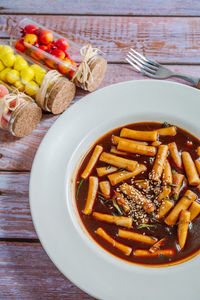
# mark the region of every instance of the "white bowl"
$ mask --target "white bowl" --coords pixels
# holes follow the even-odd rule
[[[142,299],[160,299],[164,300],[171,299],[198,299],[200,291],[198,283],[200,260],[198,256],[182,264],[164,268],[157,268],[145,267],[126,262],[112,255],[99,246],[88,234],[81,221],[75,204],[74,187],[75,174],[82,158],[97,139],[110,130],[126,124],[145,121],[167,121],[187,130],[196,136],[200,137],[199,127],[200,123],[198,110],[200,101],[200,92],[190,87],[170,82],[141,80],[126,82],[107,87],[88,95],[71,107],[56,121],[43,140],[36,155],[32,169],[30,184],[30,203],[33,220],[37,233],[44,248],[49,256],[62,273],[82,289],[98,299],[131,299],[135,298]]]

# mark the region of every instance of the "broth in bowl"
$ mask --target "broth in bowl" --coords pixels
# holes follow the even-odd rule
[[[200,159],[200,141],[185,130],[167,123],[143,122],[145,123],[136,123],[112,130],[98,140],[83,160],[78,172],[76,180],[76,203],[82,221],[88,232],[97,243],[113,255],[133,263],[152,266],[163,266],[180,263],[198,254],[200,247]]]

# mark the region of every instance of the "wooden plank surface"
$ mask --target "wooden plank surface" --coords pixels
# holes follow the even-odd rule
[[[68,0],[56,0],[58,1],[50,0],[38,0],[32,1],[16,0],[13,6],[13,0],[2,0],[0,12],[3,13],[11,13],[22,14],[26,13],[36,14],[40,13],[57,14],[84,14],[91,15],[89,14],[100,15],[168,15],[180,15],[195,16],[200,14],[200,4],[199,0],[129,0],[118,1],[114,0],[83,0],[85,1],[79,0],[74,1]]]
[[[38,299],[67,299],[74,300],[81,299],[85,300],[94,299],[82,291],[62,275],[50,260],[42,248],[40,244],[34,243],[30,243],[0,242],[0,299],[4,300],[7,299],[33,300]]]
[[[171,69],[182,73],[187,73],[198,77],[200,73],[200,48],[199,39],[200,17],[200,0],[140,0],[114,0],[87,0],[83,1],[59,0],[28,1],[16,0],[2,0],[0,6],[0,38],[8,40],[7,24],[12,17],[20,21],[25,15],[54,30],[68,37],[79,45],[83,45],[89,41],[95,46],[99,47],[104,53],[109,62],[108,71],[101,87],[122,81],[143,79],[143,76],[132,71],[130,67],[124,63],[124,58],[130,47],[132,47],[150,57],[163,63],[168,64]],[[43,119],[34,132],[25,138],[19,139],[13,137],[4,131],[0,130],[0,292],[0,299],[85,299],[93,299],[74,285],[61,274],[50,260],[38,242],[37,236],[32,223],[29,206],[28,195],[29,174],[34,156],[41,141],[48,129],[58,117],[48,114],[44,114]],[[79,101],[86,93],[78,89],[77,95],[73,103]]]
[[[27,238],[36,239],[37,237],[33,225],[30,212],[28,196],[29,173],[15,173],[5,172],[7,173],[0,172],[0,239],[6,238],[13,239],[29,239]]]
[[[32,19],[66,36],[77,43],[83,45],[90,41],[93,45],[98,47],[105,53],[105,57],[111,62],[124,62],[125,55],[131,47],[148,56],[163,63],[174,63],[185,64],[187,63],[200,64],[199,37],[200,17],[184,18],[186,17],[156,17],[120,17],[72,16],[32,16]],[[0,16],[0,31],[2,36],[7,37],[6,29],[8,18],[13,17],[8,15]],[[20,20],[22,16],[15,16],[15,20]]]
[[[32,162],[37,149],[48,128],[54,123],[58,116],[53,116],[50,114],[44,114],[42,120],[35,130],[28,136],[20,139],[15,138],[5,131],[0,130],[0,143],[1,141],[0,150],[0,170],[9,170],[16,171],[14,170],[29,171],[31,168]],[[129,65],[123,64],[110,64],[106,75],[101,87],[107,86],[111,84],[129,80],[147,79],[139,73],[134,72]],[[175,66],[173,65],[168,67],[175,71],[188,74],[195,76],[200,77],[200,66]],[[88,93],[78,90],[76,98],[73,102],[77,102],[81,97]],[[184,81],[177,80],[176,81],[182,82]],[[84,102],[84,99],[80,100]]]

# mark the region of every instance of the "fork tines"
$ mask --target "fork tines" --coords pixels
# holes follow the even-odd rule
[[[141,54],[135,51],[135,50],[131,48],[127,55],[127,57],[125,58],[128,63],[132,65],[135,69],[144,74],[148,76],[154,75],[158,69],[159,68],[159,64],[145,57]]]

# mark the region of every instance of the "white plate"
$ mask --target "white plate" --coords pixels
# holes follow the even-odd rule
[[[119,126],[140,121],[168,121],[186,129],[200,138],[199,124],[200,93],[197,89],[171,82],[141,80],[126,82],[107,87],[88,95],[79,102],[68,109],[55,123],[48,132],[40,145],[33,164],[30,182],[30,203],[32,216],[37,233],[44,248],[49,256],[62,273],[83,290],[99,299],[118,299],[159,300],[190,299],[195,300],[199,299],[200,289],[199,279],[200,275],[200,255],[185,263],[171,267],[159,268],[150,268],[129,263],[115,257],[105,251],[88,237],[77,216],[72,189],[71,177],[80,158],[96,140],[104,133]]]

